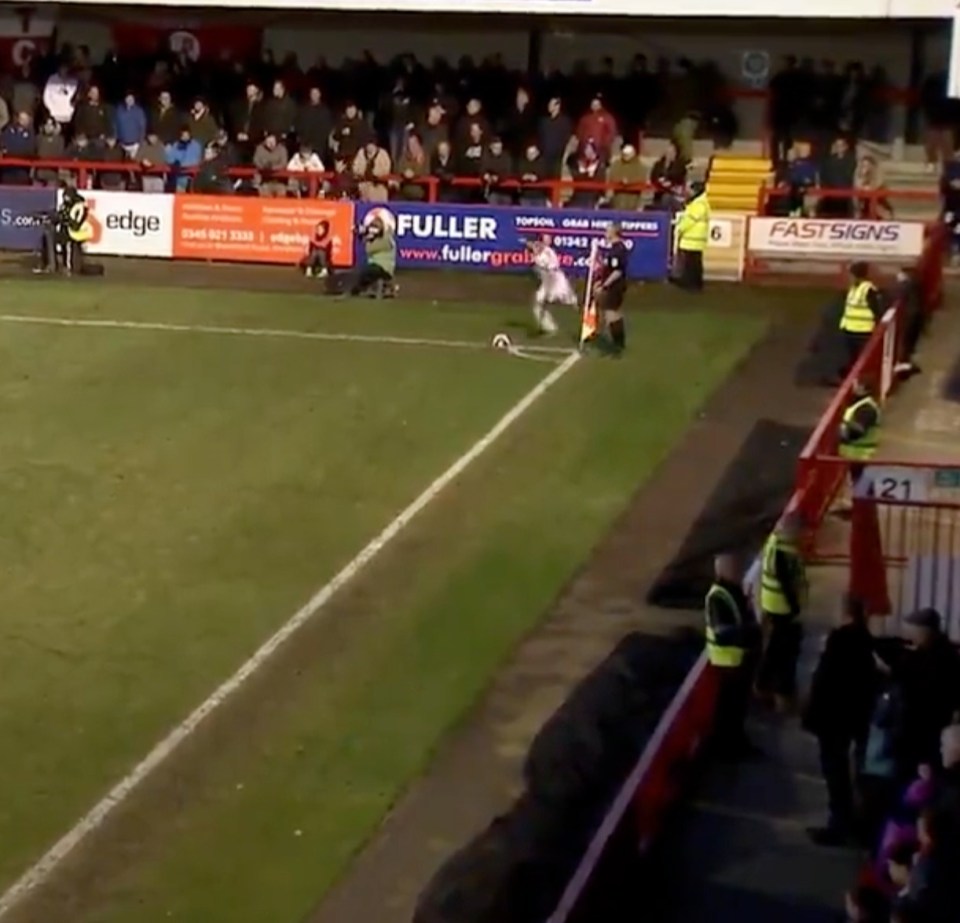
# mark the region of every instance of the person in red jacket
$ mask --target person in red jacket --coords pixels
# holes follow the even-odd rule
[[[618,133],[618,127],[614,116],[604,108],[602,96],[598,93],[591,101],[589,111],[582,116],[577,127],[577,136],[581,144],[591,141],[595,144],[602,160],[608,161],[614,141]]]
[[[321,220],[316,224],[306,252],[298,265],[307,277],[327,278],[331,270],[332,254],[332,239],[329,221]]]

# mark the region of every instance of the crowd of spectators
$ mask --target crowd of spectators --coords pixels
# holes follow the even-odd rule
[[[370,55],[335,70],[321,60],[305,70],[292,54],[279,63],[268,50],[259,61],[199,61],[164,54],[152,59],[128,60],[111,52],[97,64],[86,47],[65,47],[54,58],[30,61],[0,80],[0,149],[6,157],[116,164],[116,171],[89,171],[101,188],[253,193],[269,196],[318,194],[381,201],[394,196],[415,200],[425,197],[424,176],[437,177],[441,200],[541,203],[548,197],[542,181],[566,178],[612,183],[611,187],[576,192],[573,205],[638,208],[651,202],[660,208],[683,196],[694,135],[706,132],[719,141],[732,139],[737,127],[718,71],[710,65],[663,59],[652,63],[639,54],[620,73],[609,57],[596,72],[580,66],[569,73],[532,76],[508,70],[496,56],[477,64],[465,57],[455,66],[437,59],[428,67],[409,54],[381,66]],[[637,155],[639,132],[653,125],[673,135],[674,144],[649,175]],[[3,183],[54,184],[62,172],[49,168],[2,167]],[[654,191],[641,198],[635,184],[653,182]],[[238,180],[236,167],[248,167],[247,178]],[[453,177],[471,177],[471,184],[453,183]],[[324,175],[323,182],[310,182],[310,174]],[[145,171],[124,169],[131,162]]]
[[[906,615],[903,642],[876,639],[870,632],[862,605],[849,599],[842,625],[831,633],[814,675],[803,723],[818,738],[830,803],[828,826],[810,831],[815,841],[823,845],[862,845],[870,851],[870,863],[846,897],[846,919],[852,923],[958,923],[960,919],[960,733],[960,656],[943,631],[940,614],[929,608]]]

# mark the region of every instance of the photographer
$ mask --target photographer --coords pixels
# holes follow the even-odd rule
[[[355,295],[368,294],[376,295],[379,291],[386,295],[392,296],[395,292],[393,280],[395,275],[397,248],[393,229],[388,227],[379,217],[375,217],[362,227],[359,232],[364,244],[365,262],[350,289],[350,294]]]
[[[62,269],[71,275],[82,274],[82,245],[93,235],[89,219],[89,210],[84,199],[72,184],[64,183],[61,203],[54,214],[49,216],[42,233],[37,272],[48,272]]]

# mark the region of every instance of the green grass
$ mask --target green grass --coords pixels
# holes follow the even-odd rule
[[[481,352],[121,330],[38,327],[0,323],[0,376],[4,578],[0,588],[0,881],[8,883],[311,594],[551,368]],[[519,638],[534,627],[557,592],[762,329],[763,320],[732,313],[649,312],[631,319],[631,353],[623,362],[584,361],[387,549],[314,639],[318,655],[196,770],[178,805],[153,821],[147,840],[128,852],[123,868],[105,868],[96,899],[76,921],[300,921],[343,869],[405,786],[422,771],[443,732],[465,714]],[[478,339],[525,317],[524,310],[403,304],[323,304],[304,296],[7,283],[0,286],[8,312]]]

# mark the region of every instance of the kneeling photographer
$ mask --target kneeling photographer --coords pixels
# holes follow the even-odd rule
[[[89,221],[89,210],[85,200],[72,183],[66,182],[62,188],[60,204],[54,213],[48,216],[42,231],[37,272],[53,272],[62,270],[71,275],[81,274],[83,270],[83,244],[92,237],[93,230]]]
[[[358,230],[364,247],[364,262],[350,287],[350,294],[355,296],[363,294],[382,295],[390,298],[395,294],[394,277],[396,268],[397,248],[394,232],[380,217],[374,217]]]

